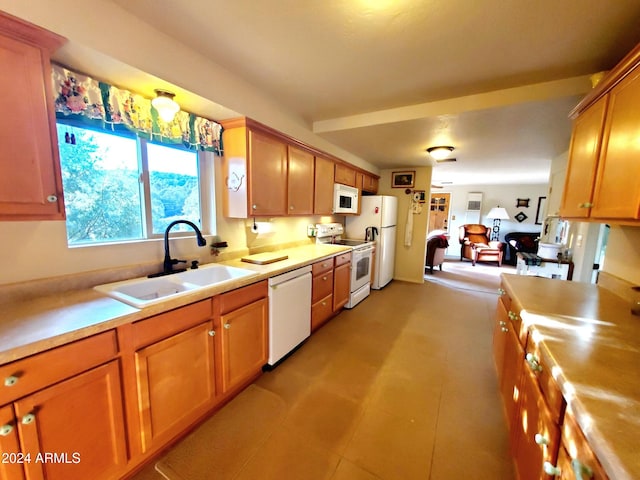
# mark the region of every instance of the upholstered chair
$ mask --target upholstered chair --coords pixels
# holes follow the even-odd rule
[[[473,266],[478,262],[497,262],[498,266],[501,266],[504,252],[504,243],[497,241],[490,241],[490,228],[480,224],[466,224],[459,227],[459,239],[461,247],[461,260],[466,259],[471,260]]]
[[[436,265],[442,272],[442,264],[444,261],[446,249],[448,246],[448,241],[446,236],[441,234],[436,234],[434,235],[429,235],[427,241],[426,257],[425,266],[425,271],[428,267],[430,273],[433,274],[433,270]]]

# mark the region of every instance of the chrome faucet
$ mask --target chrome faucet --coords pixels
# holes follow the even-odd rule
[[[173,266],[179,263],[186,263],[185,260],[172,259],[170,255],[169,242],[169,233],[172,227],[182,223],[188,225],[195,231],[197,238],[197,242],[200,247],[206,246],[206,241],[198,227],[190,221],[186,220],[177,220],[170,223],[167,227],[164,234],[164,252],[165,250],[163,265],[163,272],[156,274],[148,275],[151,277],[166,275],[186,270],[186,269],[173,270]]]

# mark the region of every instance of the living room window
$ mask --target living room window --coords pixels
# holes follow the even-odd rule
[[[211,178],[203,179],[201,175],[210,176],[213,153],[190,150],[177,146],[154,143],[131,134],[86,128],[58,121],[57,126],[66,213],[67,238],[69,246],[139,240],[162,236],[169,223],[177,219],[187,219],[200,226],[204,232],[212,233],[210,192],[201,193],[200,183],[213,184]],[[181,225],[177,225],[171,235],[179,234]],[[192,235],[192,231],[185,229],[185,234]]]

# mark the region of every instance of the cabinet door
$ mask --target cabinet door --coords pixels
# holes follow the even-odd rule
[[[354,187],[356,187],[356,170],[351,168],[346,165],[340,164],[335,164],[335,172],[334,174],[335,182]]]
[[[592,218],[640,219],[640,141],[640,113],[637,108],[640,103],[640,68],[636,68],[610,92],[602,148],[598,168],[593,205],[591,213]]]
[[[524,353],[524,349],[519,340],[517,330],[512,322],[507,322],[504,343],[504,351],[502,375],[500,382],[500,389],[503,400],[508,427],[511,431],[515,426],[520,399],[520,383],[523,369]]]
[[[310,153],[294,147],[288,146],[288,214],[293,215],[309,215],[313,214],[314,189],[314,156]]]
[[[31,395],[15,403],[23,452],[31,454],[31,462],[25,465],[28,479],[66,480],[74,478],[83,479],[104,479],[117,478],[127,463],[125,432],[118,360],[108,363]]]
[[[287,175],[287,147],[285,143],[273,137],[254,131],[249,131],[249,168],[250,172],[249,183],[249,215],[264,216],[268,215],[277,216],[286,215]]]
[[[268,358],[268,300],[264,298],[221,316],[221,326],[222,388],[223,394],[260,372],[262,368],[266,363]]]
[[[515,462],[519,480],[543,480],[549,478],[542,468],[546,461],[555,466],[559,447],[559,439],[560,435],[558,426],[553,422],[541,392],[538,388],[536,378],[527,368],[522,376],[521,391],[522,396],[520,421],[516,423],[515,428],[516,441]]]
[[[343,307],[349,300],[350,291],[351,263],[346,263],[338,266],[334,269],[334,278],[333,301],[333,310],[335,311]]]
[[[509,324],[509,320],[507,315],[507,311],[502,301],[499,300],[497,306],[496,317],[493,335],[493,353],[494,363],[498,378],[499,385],[501,385],[504,373],[504,358]]]
[[[315,172],[314,176],[315,180],[314,201],[314,214],[319,215],[331,215],[333,208],[334,171],[334,162],[321,157],[315,157]]]
[[[210,321],[196,326],[137,351],[135,355],[137,376],[138,406],[142,431],[142,443],[143,451],[149,450],[156,442],[161,443],[165,442],[180,431],[210,406],[215,394],[213,335],[212,325]]]
[[[562,216],[576,218],[588,218],[592,202],[596,171],[600,152],[602,134],[608,97],[603,97],[575,120],[570,148],[569,161],[560,212]]]
[[[0,118],[0,219],[10,220],[41,219],[64,219],[64,208],[62,198],[62,185],[59,167],[57,143],[50,103],[47,96],[50,91],[51,76],[48,56],[38,48],[0,35],[0,63],[5,73],[0,78],[0,109],[3,113]]]
[[[12,406],[9,405],[4,407],[0,408],[0,456],[0,480],[24,480],[24,473],[22,460],[24,459],[21,452],[18,437],[18,432],[15,415]]]

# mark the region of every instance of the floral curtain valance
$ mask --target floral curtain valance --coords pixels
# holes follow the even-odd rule
[[[164,122],[152,106],[150,99],[96,80],[54,64],[52,70],[56,117],[60,119],[72,119],[99,128],[115,131],[124,129],[133,132],[140,137],[163,143],[183,146],[190,149],[207,150],[222,155],[222,144],[221,140],[222,126],[215,122],[184,111],[179,111],[172,122]]]

